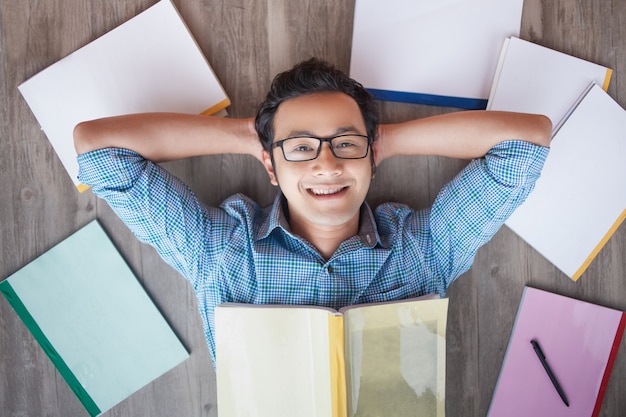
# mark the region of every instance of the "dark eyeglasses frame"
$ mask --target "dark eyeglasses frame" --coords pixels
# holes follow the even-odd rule
[[[334,157],[339,159],[354,160],[363,159],[368,156],[373,141],[369,136],[358,134],[341,134],[331,137],[325,138],[321,138],[313,136],[292,136],[272,143],[271,148],[280,147],[285,160],[289,162],[306,162],[314,160],[319,157],[324,142],[327,142]],[[284,142],[291,139],[296,139],[299,138],[308,138],[320,140],[320,145],[317,149],[316,155],[312,158],[294,161],[287,158],[283,146]],[[364,156],[355,158],[347,158],[336,155],[332,145],[332,141],[337,138],[345,137],[348,136],[355,136],[362,137],[367,139],[367,150]]]

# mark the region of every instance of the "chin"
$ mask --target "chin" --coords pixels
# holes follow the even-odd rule
[[[358,217],[359,211],[353,214],[348,214],[340,215],[335,212],[330,214],[328,213],[316,213],[309,216],[309,221],[322,227],[338,227],[343,226],[351,222],[355,217]]]

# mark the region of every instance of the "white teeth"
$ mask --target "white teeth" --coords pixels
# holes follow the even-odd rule
[[[342,190],[344,188],[336,188],[332,189],[310,189],[311,192],[316,195],[328,195],[336,193]]]

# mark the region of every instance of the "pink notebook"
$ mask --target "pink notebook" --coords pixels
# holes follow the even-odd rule
[[[524,291],[500,374],[488,413],[489,417],[542,416],[598,416],[612,367],[621,341],[626,323],[626,313],[533,288],[526,287]],[[569,407],[562,401],[530,342],[534,339],[539,343],[549,366],[560,385],[569,403]]]

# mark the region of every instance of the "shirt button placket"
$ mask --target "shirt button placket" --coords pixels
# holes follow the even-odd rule
[[[334,283],[331,277],[332,267],[328,264],[324,265],[321,265],[320,277],[321,281],[320,282],[322,290],[322,294],[321,301],[323,305],[331,306],[333,300],[335,291],[334,290]]]

